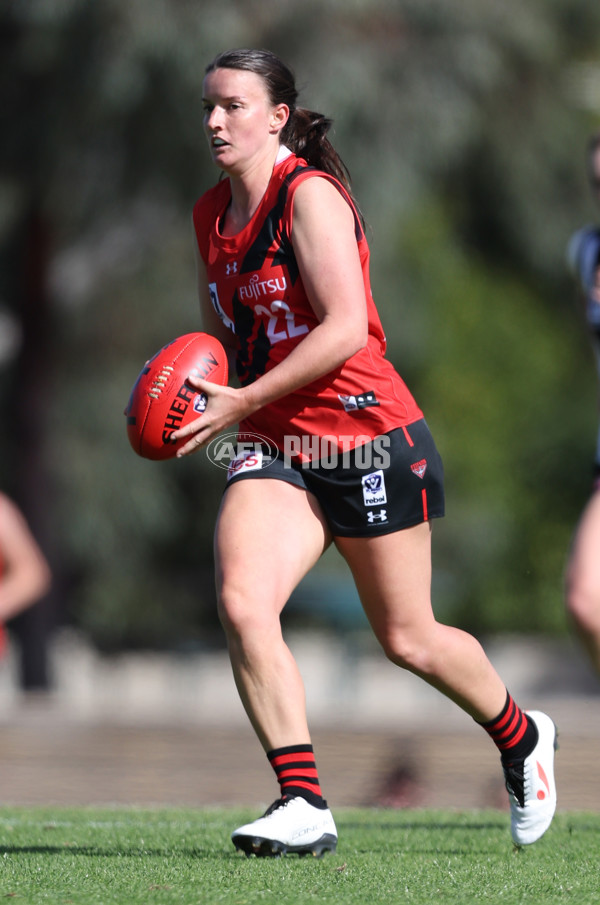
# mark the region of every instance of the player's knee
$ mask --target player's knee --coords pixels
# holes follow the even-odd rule
[[[593,588],[582,582],[575,580],[571,580],[567,583],[566,592],[566,606],[569,613],[580,629],[589,634],[600,636],[600,588]]]
[[[246,589],[240,589],[225,586],[219,595],[218,602],[218,615],[222,626],[228,638],[244,638],[265,632],[271,621],[269,615],[269,608],[264,606],[264,602]]]
[[[247,626],[251,621],[252,615],[246,602],[243,595],[223,589],[218,599],[218,614],[220,622],[227,636],[240,635],[244,634]]]
[[[384,652],[388,659],[396,665],[409,671],[421,675],[427,675],[431,670],[431,656],[429,650],[408,634],[400,632],[388,632],[381,641]]]

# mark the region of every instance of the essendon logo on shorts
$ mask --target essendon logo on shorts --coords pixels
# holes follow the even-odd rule
[[[411,471],[419,478],[423,479],[427,467],[427,463],[426,459],[423,459],[418,462],[411,464]]]

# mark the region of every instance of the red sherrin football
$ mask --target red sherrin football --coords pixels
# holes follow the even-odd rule
[[[134,451],[146,459],[160,460],[174,457],[177,451],[187,440],[176,443],[169,442],[172,432],[198,418],[204,410],[207,397],[193,388],[186,380],[191,371],[196,371],[199,377],[216,384],[226,385],[228,380],[228,367],[226,353],[221,343],[214,337],[201,332],[183,335],[166,344],[145,365],[134,384],[125,413],[129,440]]]

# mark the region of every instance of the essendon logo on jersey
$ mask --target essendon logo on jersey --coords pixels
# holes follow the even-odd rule
[[[411,471],[419,478],[423,479],[425,472],[427,468],[427,463],[426,459],[423,459],[418,462],[411,464]]]

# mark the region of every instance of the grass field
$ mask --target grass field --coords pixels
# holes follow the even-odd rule
[[[508,815],[498,811],[457,811],[347,809],[335,813],[340,839],[337,853],[317,859],[289,855],[279,859],[248,858],[234,850],[229,838],[232,828],[257,814],[232,809],[62,809],[4,808],[0,814],[0,899],[51,905],[192,905],[221,902],[230,905],[328,903],[355,905],[406,903],[421,905],[474,902],[543,905],[547,903],[600,904],[599,854],[600,813],[560,813],[546,836],[535,845],[517,851],[509,840]]]

